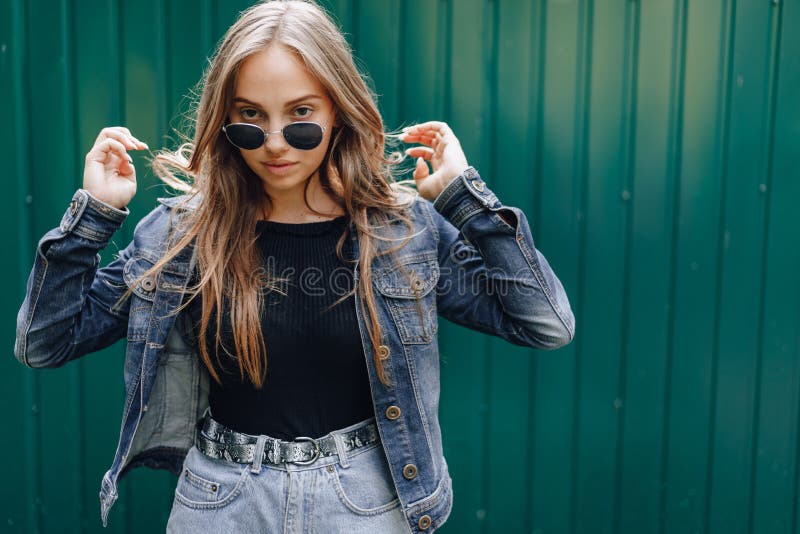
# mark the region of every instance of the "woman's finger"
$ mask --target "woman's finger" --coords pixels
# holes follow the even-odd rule
[[[436,140],[438,141],[443,138],[439,135],[415,134],[406,134],[403,138],[404,141],[409,142],[420,142],[424,141],[430,143]]]
[[[426,160],[431,160],[434,155],[434,149],[427,147],[411,147],[413,148],[406,149],[405,152],[408,156],[416,158],[421,157]]]
[[[119,176],[127,177],[133,175],[135,172],[135,168],[130,160],[123,160],[118,169]]]
[[[416,161],[415,169],[413,173],[413,177],[415,181],[425,180],[429,175],[429,169],[423,158],[419,157]]]
[[[442,142],[442,138],[439,136],[433,136],[409,135],[405,135],[402,140],[407,143],[417,143],[435,147]]]
[[[439,121],[428,121],[426,122],[420,123],[412,126],[407,129],[410,131],[416,130],[420,131],[433,130],[443,133],[443,134],[452,131],[446,123]]]
[[[94,161],[99,163],[106,164],[111,155],[115,155],[124,161],[132,162],[132,158],[127,152],[126,148],[123,143],[112,137],[107,137],[107,138],[94,146],[89,152],[86,157],[87,161]]]
[[[126,127],[107,127],[107,128],[102,129],[95,142],[96,143],[102,142],[106,138],[111,137],[116,139],[124,144],[130,149],[138,150],[149,149],[148,145],[134,137]]]

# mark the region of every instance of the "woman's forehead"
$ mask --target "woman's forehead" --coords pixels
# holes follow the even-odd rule
[[[240,67],[236,79],[234,97],[246,100],[264,107],[289,105],[309,96],[324,99],[328,98],[325,88],[310,72],[296,54],[281,46],[273,46],[256,53],[247,58]]]

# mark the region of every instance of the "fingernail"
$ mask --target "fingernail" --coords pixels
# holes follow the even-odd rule
[[[402,130],[404,133],[408,131],[412,127],[408,126],[406,128],[405,126]]]

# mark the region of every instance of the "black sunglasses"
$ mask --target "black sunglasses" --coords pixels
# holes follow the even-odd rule
[[[322,141],[326,128],[315,122],[294,122],[286,125],[280,130],[268,132],[257,125],[248,123],[233,123],[225,125],[221,128],[231,144],[241,149],[252,150],[259,148],[265,143],[269,135],[281,132],[288,145],[301,150],[310,150],[316,148]]]

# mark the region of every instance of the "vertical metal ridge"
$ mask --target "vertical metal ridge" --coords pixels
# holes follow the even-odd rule
[[[351,6],[350,11],[352,34],[352,45],[353,49],[358,50],[360,42],[359,19],[358,15],[359,7],[359,0],[351,0]]]
[[[406,82],[405,67],[408,60],[406,50],[402,43],[403,37],[407,34],[408,22],[408,5],[404,2],[398,2],[398,11],[397,15],[398,23],[398,30],[395,36],[395,44],[397,60],[395,67],[395,88],[396,94],[402,94]],[[395,98],[395,116],[398,124],[394,127],[405,124],[404,119],[406,112],[405,100],[402,98]]]
[[[728,175],[728,158],[732,104],[733,64],[734,60],[736,7],[735,0],[727,0],[722,11],[722,38],[727,41],[720,48],[720,96],[718,114],[722,121],[718,125],[720,149],[718,153],[720,174],[720,206],[718,227],[715,302],[713,347],[712,351],[709,417],[709,430],[706,466],[706,484],[703,531],[708,533],[710,526],[710,517],[713,488],[712,484],[713,470],[713,455],[715,438],[720,342],[722,287],[722,273],[724,265],[725,222],[727,215],[726,202]]]
[[[659,488],[667,488],[669,456],[669,448],[672,384],[672,373],[675,351],[676,298],[678,262],[678,247],[680,236],[680,226],[683,148],[686,59],[688,16],[688,0],[676,0],[674,9],[672,66],[671,64],[670,133],[668,139],[669,166],[668,175],[673,177],[673,191],[672,236],[670,248],[670,269],[668,285],[669,313],[667,319],[665,371],[663,404],[664,410],[662,423],[660,481]],[[659,496],[659,517],[657,522],[659,533],[665,534],[667,492],[662,490]]]
[[[588,189],[591,97],[591,84],[594,17],[594,0],[582,0],[578,6],[578,49],[575,112],[575,124],[576,138],[575,156],[577,163],[575,167],[579,176],[580,188],[578,231],[578,266],[577,270],[576,321],[578,325],[582,324],[586,284],[585,285],[588,230],[587,216],[589,199]],[[580,336],[574,340],[575,362],[573,381],[574,394],[573,399],[572,442],[571,459],[572,463],[570,489],[569,518],[568,532],[574,533],[577,521],[577,503],[581,402],[580,378],[582,369],[584,345]]]
[[[214,0],[201,0],[199,8],[200,14],[200,22],[201,41],[207,52],[207,56],[213,52],[215,44],[215,33],[213,24],[214,14]],[[206,65],[203,65],[201,71],[206,69]]]
[[[442,114],[446,122],[450,122],[452,118],[451,116],[452,104],[452,59],[453,11],[451,0],[443,0],[444,4],[444,39],[445,43],[444,54],[444,63],[442,70],[444,74],[442,100]]]
[[[125,101],[126,95],[125,88],[124,23],[124,0],[113,0],[110,5],[111,26],[115,31],[111,32],[117,36],[116,41],[111,40],[111,45],[115,47],[112,54],[116,61],[115,69],[117,74],[117,83],[116,92],[117,98],[116,105],[117,121],[120,125],[125,123]]]
[[[19,191],[24,200],[21,204],[18,232],[20,236],[17,259],[20,287],[26,287],[27,274],[30,270],[30,244],[32,240],[32,220],[31,203],[36,200],[31,197],[30,171],[32,155],[30,149],[31,144],[30,131],[25,113],[29,108],[28,98],[30,81],[28,67],[27,29],[28,13],[25,0],[11,0],[12,27],[21,30],[11,32],[13,87],[16,103],[13,111],[18,134],[15,150],[18,166],[16,179]],[[29,504],[25,511],[29,528],[37,532],[42,532],[42,521],[38,497],[42,490],[41,445],[39,419],[34,409],[39,393],[39,373],[24,372],[24,402],[25,412],[23,432],[23,439],[25,446],[25,454],[28,459],[25,469],[27,482],[24,486]]]
[[[35,465],[32,470],[34,475],[32,506],[33,523],[37,532],[42,532],[44,523],[42,494],[45,484],[41,459],[43,456],[42,427],[39,407],[42,393],[40,373],[29,373],[31,382],[30,409],[33,445],[31,449],[33,453],[31,458]],[[25,148],[24,159],[26,171],[28,198],[35,202],[37,198],[32,198],[34,176],[32,172],[34,155],[31,149],[33,142],[31,129],[26,127],[25,130],[27,143]],[[24,40],[20,43],[26,52],[25,56],[27,61],[30,51],[29,38],[33,33],[31,29],[31,16],[27,2],[23,2],[23,7],[20,8],[21,18],[19,28],[23,29]],[[26,97],[30,94],[31,84],[30,71],[24,67],[21,73],[24,77],[24,93]],[[27,223],[28,237],[32,235],[33,223],[33,209],[29,208],[26,214],[25,221]],[[26,124],[27,118],[20,114],[20,126]],[[26,110],[29,103],[25,97]],[[21,257],[29,257],[29,252]]]
[[[532,95],[529,104],[529,110],[535,110],[536,120],[529,120],[528,140],[534,139],[533,160],[529,163],[530,175],[534,179],[533,190],[533,233],[538,228],[541,220],[541,211],[539,207],[541,193],[542,151],[542,135],[543,125],[542,112],[544,104],[543,83],[546,55],[546,32],[547,6],[546,2],[535,2],[532,11],[531,28],[536,28],[538,23],[538,32],[531,30],[531,50],[529,75],[530,79],[528,86]],[[534,409],[530,409],[528,419],[526,432],[527,442],[530,443],[525,460],[526,473],[530,476],[535,467],[534,463],[537,429]],[[533,506],[535,495],[533,484],[530,480],[526,486],[525,502],[529,503],[525,519],[525,532],[530,532],[534,529]],[[538,367],[536,358],[529,367],[528,390],[535,391]],[[531,402],[535,402],[535,397],[531,397]]]
[[[77,62],[75,41],[76,37],[74,15],[76,11],[74,7],[74,0],[62,0],[61,4],[62,40],[65,52],[65,60],[63,68],[65,89],[64,94],[66,123],[63,128],[70,133],[72,147],[69,167],[73,169],[73,180],[80,180],[82,173],[80,167],[80,160],[74,157],[81,151],[79,130],[76,114],[78,107],[77,88],[75,76]],[[86,479],[86,466],[85,445],[86,427],[84,419],[85,409],[85,366],[82,362],[69,373],[69,377],[75,391],[77,404],[76,409],[78,450],[82,452],[77,457],[77,466],[75,475],[78,495],[82,495]],[[76,501],[78,517],[84,524],[87,512],[83,498],[78,497]]]
[[[543,113],[544,105],[544,76],[546,59],[547,15],[547,2],[542,2],[540,6],[539,21],[539,42],[537,47],[539,59],[538,64],[533,66],[532,73],[536,72],[535,85],[529,87],[536,87],[537,99],[535,103],[536,114],[535,133],[536,143],[534,149],[535,158],[533,166],[535,179],[533,191],[534,197],[534,228],[538,228],[541,223],[541,192],[542,186],[541,182],[543,151],[542,134],[544,127]]]
[[[156,25],[159,42],[157,48],[161,50],[158,55],[157,64],[158,71],[161,78],[162,93],[158,108],[157,135],[161,143],[165,142],[169,129],[168,125],[174,112],[171,103],[173,85],[172,80],[172,46],[168,36],[170,32],[170,7],[173,0],[165,0],[159,4],[161,9],[157,8]]]
[[[765,179],[766,187],[763,214],[764,225],[762,232],[760,291],[757,328],[756,359],[753,400],[753,416],[751,436],[750,481],[748,511],[748,532],[753,533],[755,517],[756,471],[758,463],[758,447],[760,427],[761,387],[762,369],[763,365],[766,293],[769,241],[771,194],[777,100],[777,93],[779,74],[782,25],[782,2],[767,7],[773,10],[770,27],[769,60],[769,76],[766,94],[768,111],[765,128],[767,141],[764,148],[766,166]]]
[[[446,115],[445,110],[445,103],[449,89],[447,85],[447,80],[449,77],[448,71],[450,63],[449,46],[450,35],[449,30],[448,5],[447,0],[439,0],[436,5],[436,25],[437,29],[436,42],[436,63],[434,85],[435,83],[434,98],[434,110],[435,114],[442,118]]]
[[[634,182],[636,143],[636,117],[640,20],[640,12],[641,8],[639,3],[629,2],[626,7],[625,37],[626,47],[624,62],[625,82],[622,94],[624,115],[622,119],[623,126],[620,141],[622,166],[625,170],[623,186],[631,192],[631,198],[626,215],[624,255],[623,264],[624,273],[622,278],[626,281],[623,291],[621,311],[621,345],[618,384],[618,395],[623,401],[621,414],[617,428],[617,445],[612,522],[612,531],[619,532],[620,525],[622,490],[622,471],[624,463],[625,397],[627,380],[628,344],[631,298],[629,281],[631,269],[633,233],[633,199],[632,195]]]
[[[489,142],[482,144],[485,157],[481,157],[482,164],[487,165],[489,174],[493,178],[498,176],[497,161],[497,145],[496,140],[498,105],[498,93],[497,88],[498,72],[499,6],[497,0],[483,0],[483,25],[482,29],[483,51],[483,78],[481,115],[483,123],[488,125],[487,131],[491,132]],[[483,509],[487,512],[479,519],[481,532],[487,533],[489,522],[485,518],[491,516],[489,493],[491,438],[491,426],[492,414],[488,409],[482,411],[483,419],[483,433],[482,437],[484,454],[482,456],[482,485],[480,499]],[[483,337],[483,359],[484,377],[483,400],[484,406],[490,406],[492,390],[492,343],[488,336]]]

